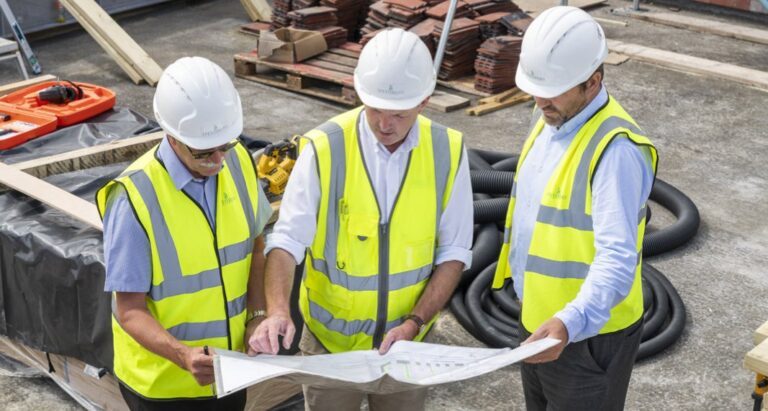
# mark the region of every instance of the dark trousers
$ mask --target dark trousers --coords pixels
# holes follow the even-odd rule
[[[612,333],[599,335],[588,339],[567,345],[557,361],[539,364],[522,364],[521,373],[527,411],[535,411],[582,410],[586,411],[609,410],[623,410],[631,374],[642,333],[642,319],[623,330]],[[521,341],[526,339],[531,334],[521,326]]]
[[[192,399],[170,400],[153,400],[142,397],[122,384],[119,384],[121,393],[126,403],[131,411],[241,411],[245,408],[247,396],[246,390],[242,390],[220,399]]]

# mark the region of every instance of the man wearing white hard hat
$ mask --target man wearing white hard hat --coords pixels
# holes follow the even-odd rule
[[[212,385],[214,381],[212,357],[215,348],[244,351],[248,338],[265,315],[266,304],[263,296],[264,242],[261,233],[271,213],[271,208],[257,180],[254,164],[247,150],[237,140],[244,128],[240,98],[229,77],[219,66],[204,58],[186,57],[175,61],[163,72],[154,97],[154,115],[166,135],[162,141],[97,192],[97,204],[104,222],[104,248],[106,264],[106,291],[113,293],[114,374],[119,381],[122,395],[131,410],[243,410],[246,399],[245,390],[217,401]]]
[[[299,157],[286,189],[279,219],[267,240],[266,292],[268,316],[249,342],[253,352],[277,353],[279,335],[288,348],[296,331],[289,315],[288,299],[296,264],[306,261],[299,304],[306,324],[298,347],[306,355],[376,349],[385,354],[396,340],[422,340],[457,285],[462,270],[471,263],[473,216],[468,164],[461,134],[420,115],[435,87],[436,77],[429,51],[416,35],[397,28],[379,33],[362,50],[354,76],[355,89],[364,106],[335,117],[306,134]],[[306,408],[313,410],[358,410],[366,395],[371,410],[400,410],[423,409],[427,389],[388,394],[374,394],[304,386]]]
[[[510,276],[521,305],[521,339],[528,342],[547,337],[560,338],[560,344],[525,361],[521,369],[527,408],[531,410],[567,409],[572,410],[622,410],[642,330],[643,303],[641,277],[642,243],[646,220],[646,204],[655,176],[657,157],[654,146],[637,124],[607,91],[603,83],[603,62],[608,52],[603,29],[586,12],[574,7],[559,6],[543,11],[532,23],[524,35],[516,80],[517,87],[535,97],[536,107],[530,132],[522,150],[512,190],[503,245],[493,286],[498,289]]]

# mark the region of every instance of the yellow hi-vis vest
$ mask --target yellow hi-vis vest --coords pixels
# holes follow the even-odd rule
[[[419,143],[409,154],[408,166],[390,217],[383,219],[363,157],[358,134],[362,108],[357,108],[336,117],[308,133],[302,141],[302,147],[311,144],[316,154],[316,164],[319,176],[321,197],[319,202],[317,231],[307,253],[299,303],[307,327],[330,352],[343,352],[378,347],[387,331],[401,324],[405,315],[409,314],[421,296],[432,273],[440,218],[450,196],[462,151],[462,137],[459,132],[440,125],[420,115],[414,127],[419,127]],[[422,339],[427,330],[426,326],[416,340]]]
[[[109,191],[119,185],[124,187],[136,217],[146,233],[151,247],[152,284],[146,298],[147,307],[153,316],[172,336],[188,346],[207,346],[239,351],[243,349],[246,315],[246,295],[256,228],[258,204],[258,185],[254,165],[246,149],[239,144],[225,155],[224,166],[217,176],[215,228],[214,233],[202,209],[182,191],[177,190],[163,163],[156,156],[157,146],[138,159],[117,178],[107,184],[97,192],[97,203],[102,219],[108,205]],[[113,315],[112,324],[114,339],[114,373],[119,380],[139,395],[152,399],[200,398],[215,396],[211,386],[200,386],[190,373],[168,360],[147,350],[125,331]]]
[[[531,239],[523,280],[522,324],[531,332],[535,331],[541,324],[562,309],[575,298],[585,280],[595,256],[594,236],[592,218],[592,200],[591,185],[594,174],[605,148],[617,137],[624,136],[636,145],[647,148],[650,164],[655,175],[657,162],[656,149],[635,122],[612,97],[609,102],[581,127],[557,166],[545,188]],[[604,334],[623,329],[639,320],[643,312],[643,303],[641,279],[642,246],[646,220],[646,206],[638,214],[637,247],[637,262],[634,281],[629,294],[610,311],[610,318],[599,333]],[[511,226],[513,219],[518,174],[516,172],[507,214],[503,243],[492,287],[500,288],[511,275],[509,263]],[[544,125],[543,117],[539,117],[524,145],[518,164],[518,171]]]

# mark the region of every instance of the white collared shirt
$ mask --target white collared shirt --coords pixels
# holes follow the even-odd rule
[[[320,184],[315,165],[315,153],[311,145],[307,145],[300,154],[294,167],[280,206],[280,216],[274,227],[273,232],[267,236],[266,255],[274,248],[281,248],[290,253],[298,263],[303,261],[306,249],[313,241],[317,226],[317,215],[320,197]],[[378,202],[385,208],[380,221],[385,224],[390,215],[399,191],[401,182],[408,166],[409,153],[419,144],[419,128],[416,124],[410,130],[403,143],[392,153],[376,139],[367,122],[364,111],[362,111],[359,129],[362,153]],[[471,264],[471,249],[473,234],[473,205],[469,171],[466,150],[464,150],[446,208],[443,212],[438,231],[438,244],[435,255],[435,265],[451,260],[460,261],[468,268]]]

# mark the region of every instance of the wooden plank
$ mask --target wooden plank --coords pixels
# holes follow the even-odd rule
[[[44,82],[57,80],[56,76],[48,74],[25,80],[17,82],[10,83],[0,86],[0,97],[10,93],[30,86]]]
[[[510,89],[500,93],[495,94],[491,96],[479,99],[478,98],[477,105],[492,103],[498,103],[512,97],[517,94],[521,92],[516,86]]]
[[[429,99],[427,106],[429,108],[443,112],[450,112],[467,106],[470,104],[470,100],[463,97],[436,90]]]
[[[629,57],[625,55],[617,53],[611,52],[610,51],[604,62],[604,64],[615,65],[619,65],[629,60]]]
[[[240,0],[241,4],[245,10],[249,17],[251,21],[259,21],[261,17],[258,12],[253,6],[249,0]]]
[[[735,82],[759,89],[768,91],[768,72],[759,71],[730,64],[647,47],[608,39],[609,50],[626,55],[633,59],[650,63],[675,70]]]
[[[240,0],[251,20],[254,21],[270,22],[271,20],[272,9],[266,0]]]
[[[479,91],[474,88],[474,75],[470,75],[459,79],[450,81],[441,80],[437,79],[437,84],[442,86],[448,88],[476,96],[487,97],[491,95],[491,94]]]
[[[768,31],[759,29],[731,24],[679,14],[658,12],[660,13],[639,12],[634,13],[629,13],[629,16],[636,19],[685,29],[693,31],[711,34],[743,40],[763,44],[768,44]]]
[[[0,183],[25,194],[69,215],[91,227],[102,230],[102,223],[95,205],[68,192],[62,189],[6,164],[0,162]]]
[[[768,321],[767,321],[761,325],[755,332],[753,336],[754,344],[757,345],[764,341],[764,340],[768,339]]]
[[[81,14],[79,10],[69,6],[67,9],[80,24],[91,36],[107,53],[129,77],[135,84],[140,84],[145,81],[143,77],[133,66],[130,62],[126,60],[108,40],[104,38],[96,28],[92,26],[85,17]],[[62,0],[62,5],[66,6],[70,0]]]
[[[531,100],[534,97],[523,93],[499,102],[493,102],[476,106],[466,109],[467,114],[475,116],[481,116],[498,110]]]
[[[354,68],[337,64],[332,62],[314,58],[309,60],[304,61],[304,64],[309,65],[307,66],[317,67],[333,71],[350,75],[354,75]]]
[[[765,340],[748,352],[745,356],[743,364],[744,368],[751,370],[751,371],[765,375],[768,375],[768,340]]]
[[[333,48],[328,50],[329,53],[352,58],[356,60],[359,58],[360,52],[358,51],[351,51],[346,49],[338,48]]]
[[[111,17],[93,0],[62,0],[62,4],[70,11],[74,10],[90,25],[132,65],[135,70],[141,74],[144,79],[149,85],[154,86],[159,80],[163,70]]]
[[[52,175],[105,165],[123,161],[133,161],[160,141],[164,135],[162,131],[145,135],[124,139],[55,155],[9,165],[17,169],[39,178],[43,178]]]
[[[235,63],[235,75],[247,73],[252,75],[255,70],[255,66],[258,65],[276,69],[284,72],[301,75],[308,77],[335,83],[346,87],[353,88],[353,76],[343,73],[301,63],[291,64],[285,63],[281,63],[259,60],[257,53],[243,53],[234,55]],[[253,65],[248,69],[247,65]]]
[[[331,62],[339,65],[354,69],[357,65],[357,58],[354,58],[342,55],[331,53],[333,52],[329,51],[316,56],[314,59]]]
[[[593,19],[602,25],[611,25],[623,27],[627,27],[629,23],[626,21],[616,20],[598,17],[593,17]]]
[[[349,106],[355,106],[359,105],[359,101],[348,96],[354,95],[354,92],[345,93],[341,86],[336,85],[337,89],[330,90],[320,87],[309,87],[302,84],[303,89],[298,90],[290,87],[285,80],[279,79],[271,79],[262,74],[253,75],[243,74],[236,74],[237,77],[283,89],[337,102]]]

